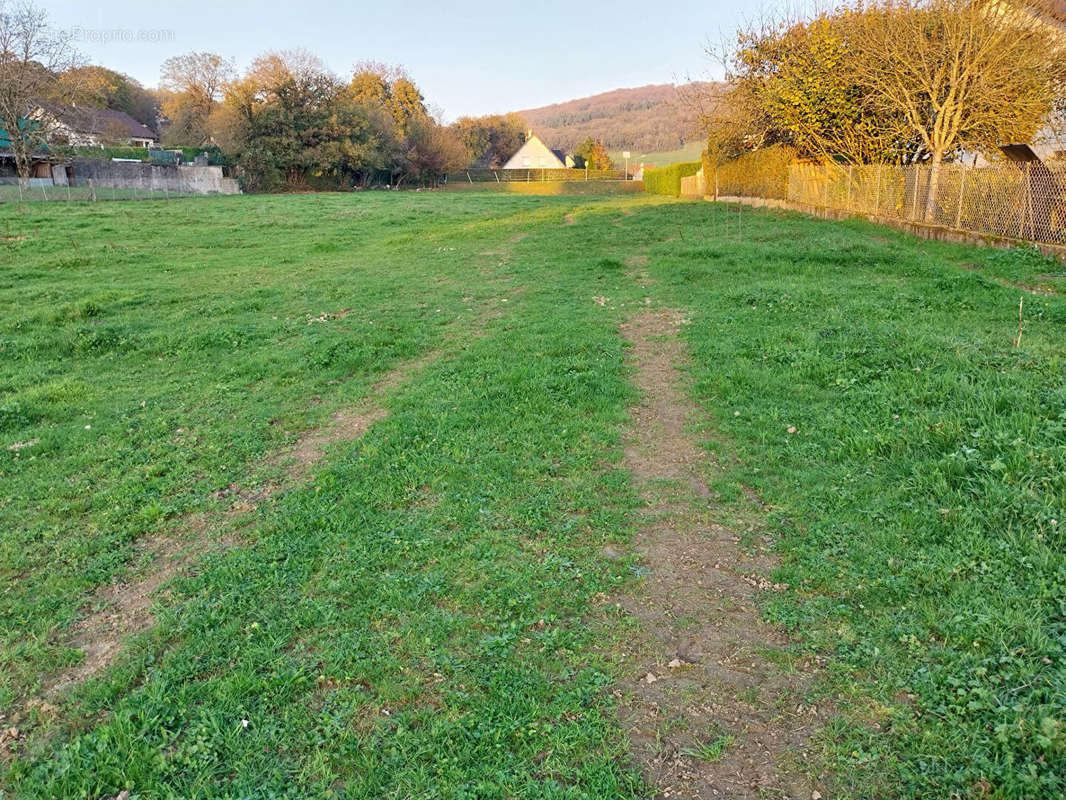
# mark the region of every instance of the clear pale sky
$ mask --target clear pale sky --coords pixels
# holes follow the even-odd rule
[[[213,2],[101,0],[35,0],[57,28],[81,30],[77,47],[87,61],[126,73],[152,88],[158,83],[160,64],[170,56],[192,51],[210,51],[233,59],[241,71],[263,51],[302,47],[321,57],[333,72],[346,76],[357,61],[370,60],[405,65],[431,106],[440,107],[446,119],[534,107],[619,88],[706,78],[714,73],[715,65],[704,55],[705,44],[757,12],[757,6],[718,0],[685,0],[670,2],[528,0],[520,3],[461,0],[344,1],[340,0],[217,0]]]

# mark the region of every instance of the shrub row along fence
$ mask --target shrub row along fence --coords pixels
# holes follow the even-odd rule
[[[1001,163],[979,166],[957,163],[943,164],[936,170],[927,165],[859,165],[795,163],[794,152],[788,147],[773,147],[746,155],[717,169],[717,196],[755,197],[788,201],[800,205],[844,211],[924,225],[938,226],[985,235],[1016,238],[1050,244],[1066,244],[1066,162]],[[706,188],[707,194],[716,194],[712,177]]]
[[[700,162],[683,162],[667,166],[645,169],[643,178],[646,192],[677,197],[681,192],[681,183],[683,179],[695,175],[702,166]]]
[[[625,180],[624,170],[590,170],[565,168],[563,169],[473,169],[451,173],[446,176],[446,183],[464,182],[469,183],[502,183],[511,182],[582,181]]]

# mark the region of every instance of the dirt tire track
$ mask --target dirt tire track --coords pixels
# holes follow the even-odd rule
[[[82,662],[51,675],[43,682],[37,698],[29,699],[26,708],[38,699],[55,700],[67,690],[94,677],[113,663],[120,653],[126,638],[146,630],[155,622],[150,610],[155,598],[167,583],[192,566],[200,553],[240,544],[228,531],[248,522],[259,504],[278,492],[296,488],[310,480],[312,467],[324,458],[331,444],[359,439],[374,423],[387,417],[389,412],[381,404],[382,395],[396,389],[414,373],[421,370],[440,357],[440,351],[433,351],[396,366],[379,379],[365,398],[357,405],[336,411],[327,425],[305,432],[293,445],[267,457],[263,463],[283,469],[283,476],[262,486],[247,488],[235,483],[211,495],[215,500],[230,500],[229,509],[189,513],[176,526],[186,534],[179,537],[163,534],[149,537],[137,543],[137,562],[148,564],[148,571],[139,578],[99,587],[86,605],[93,609],[74,624],[63,643],[84,653]],[[9,719],[17,725],[22,715],[16,708]],[[477,334],[488,317],[479,322]]]
[[[685,429],[697,413],[678,385],[686,354],[678,334],[684,319],[677,311],[663,310],[641,314],[620,327],[632,347],[630,361],[643,400],[632,411],[633,420],[625,446],[625,462],[646,504],[642,526],[634,545],[647,578],[640,592],[619,602],[637,620],[637,639],[628,641],[631,692],[622,703],[621,716],[629,731],[632,751],[659,797],[808,800],[819,794],[800,768],[803,748],[818,720],[818,711],[802,702],[808,678],[801,669],[786,673],[765,656],[788,642],[779,631],[763,620],[755,603],[758,591],[775,588],[767,576],[775,563],[766,544],[753,556],[745,555],[738,536],[715,521],[712,495],[700,477],[700,465],[707,460]]]

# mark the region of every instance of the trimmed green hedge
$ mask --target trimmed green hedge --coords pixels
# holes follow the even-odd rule
[[[651,169],[645,169],[643,179],[645,190],[647,192],[677,197],[680,196],[682,178],[688,177],[696,174],[702,166],[701,162],[683,162],[664,167],[658,167]]]
[[[58,154],[79,158],[102,159],[109,160],[115,158],[143,160],[147,159],[147,149],[138,147],[74,147],[56,146],[52,149]]]
[[[147,148],[131,147],[68,147],[56,146],[51,149],[58,155],[80,158],[102,159],[109,160],[114,158],[133,159],[144,161],[150,160],[150,152]],[[183,147],[179,148],[166,148],[166,150],[178,150],[182,152],[185,163],[191,164],[199,154],[207,154],[211,165],[229,165],[231,160],[226,157],[217,147]]]
[[[746,154],[735,160],[719,167],[717,177],[719,196],[746,196],[786,200],[788,193],[789,166],[796,159],[796,152],[791,146],[775,145]],[[710,193],[714,191],[713,173],[708,185]]]

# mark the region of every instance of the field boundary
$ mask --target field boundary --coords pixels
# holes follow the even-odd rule
[[[590,195],[639,194],[645,191],[644,181],[601,180],[595,181],[574,180],[564,181],[548,181],[485,183],[450,182],[440,187],[443,192],[462,192],[509,193],[533,195]]]
[[[786,200],[746,196],[734,196],[720,195],[716,200],[711,197],[704,197],[707,202],[738,203],[757,208],[767,208],[794,211],[831,220],[862,219],[906,232],[923,239],[1005,249],[1021,247],[1035,247],[1045,255],[1066,264],[1066,245],[1057,245],[1010,237],[978,233],[967,230],[905,220],[879,215],[824,206],[804,204]]]

